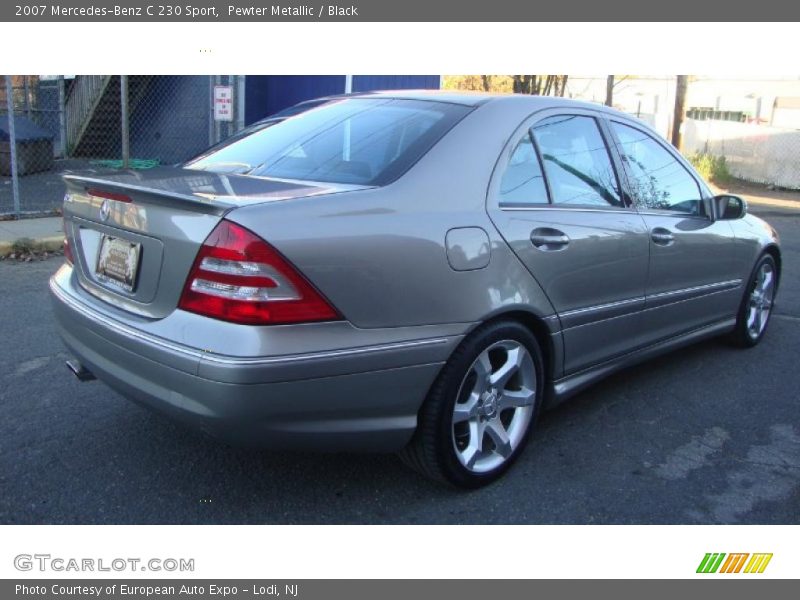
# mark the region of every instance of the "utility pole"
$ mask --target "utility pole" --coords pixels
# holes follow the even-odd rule
[[[221,121],[214,119],[214,142],[217,143],[222,140],[222,136]],[[222,75],[215,75],[215,86],[219,86],[222,85]]]
[[[676,149],[680,149],[681,141],[681,130],[684,119],[686,98],[688,85],[688,75],[678,75],[676,81],[676,92],[672,131],[671,138],[671,142]]]
[[[59,135],[61,155],[62,158],[66,159],[67,157],[66,138],[66,118],[65,113],[66,109],[65,90],[65,83],[63,75],[58,75],[58,90],[59,124]]]
[[[7,108],[8,112],[8,125],[10,156],[10,165],[12,185],[13,207],[15,218],[20,219],[20,200],[18,175],[17,152],[13,92],[12,75],[6,75],[5,77]]]
[[[128,86],[128,75],[120,75],[121,120],[121,138],[122,160],[122,169],[129,169],[130,161],[129,117]]]
[[[24,103],[26,115],[27,119],[31,119],[31,111],[30,92],[29,75],[23,76],[24,94]]]
[[[613,75],[608,75],[607,78],[606,92],[606,96],[605,105],[611,107],[613,106],[613,92],[615,76]]]
[[[236,100],[236,132],[241,131],[245,126],[245,115],[246,105],[245,100],[246,80],[244,75],[238,75],[233,77],[236,84],[235,98]]]

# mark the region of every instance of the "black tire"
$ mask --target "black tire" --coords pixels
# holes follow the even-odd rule
[[[764,254],[759,258],[754,267],[747,283],[737,316],[736,326],[729,339],[737,346],[744,348],[755,347],[763,338],[766,332],[772,312],[770,308],[763,326],[757,336],[753,333],[748,325],[748,319],[751,308],[751,299],[754,291],[759,281],[759,275],[766,264],[773,274],[772,294],[771,303],[774,303],[774,296],[777,289],[779,274],[774,258],[769,254]]]
[[[399,453],[403,462],[428,478],[466,489],[478,488],[496,480],[508,470],[523,450],[540,411],[544,387],[544,374],[542,354],[535,336],[521,323],[513,321],[499,321],[483,325],[466,337],[452,355],[436,379],[418,415],[418,424],[414,436],[406,448]],[[532,360],[536,378],[535,393],[532,410],[527,412],[525,417],[530,419],[517,445],[501,465],[486,472],[476,472],[467,468],[459,459],[455,445],[453,413],[458,394],[468,375],[472,374],[473,364],[484,351],[509,341],[523,345]],[[530,372],[529,361],[524,371]],[[500,418],[499,409],[495,414]]]

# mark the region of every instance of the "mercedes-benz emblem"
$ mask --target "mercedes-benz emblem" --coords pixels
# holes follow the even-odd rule
[[[100,209],[100,216],[102,221],[106,221],[109,219],[111,210],[110,203],[108,199],[107,199],[102,202]]]

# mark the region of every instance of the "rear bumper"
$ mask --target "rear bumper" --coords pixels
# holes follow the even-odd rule
[[[281,356],[229,356],[214,354],[160,338],[97,309],[74,283],[70,268],[64,267],[50,281],[55,315],[61,335],[69,350],[102,381],[126,397],[190,425],[235,443],[318,450],[356,450],[391,451],[404,447],[415,429],[417,412],[439,370],[462,336],[455,335],[304,352]],[[243,336],[253,332],[236,326]]]

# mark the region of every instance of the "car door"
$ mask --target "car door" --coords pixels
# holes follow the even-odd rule
[[[615,165],[594,111],[569,110],[571,112],[542,111],[522,125],[511,139],[499,161],[490,185],[488,206],[491,217],[505,239],[551,300],[560,320],[564,344],[564,372],[573,372],[636,348],[647,275],[649,238],[643,219],[622,195]]]
[[[632,122],[611,119],[609,126],[620,154],[628,190],[645,222],[650,236],[650,263],[646,294],[646,308],[643,326],[652,342],[698,328],[735,314],[741,295],[742,281],[736,272],[734,236],[729,221],[715,220],[709,196],[688,165],[672,148],[644,128]]]

